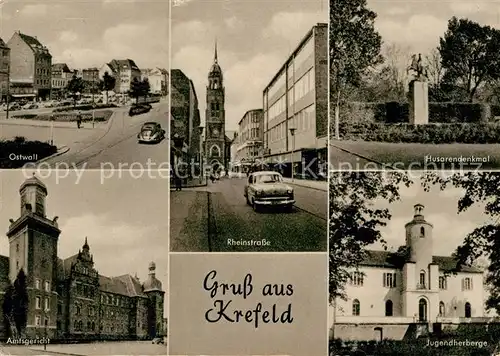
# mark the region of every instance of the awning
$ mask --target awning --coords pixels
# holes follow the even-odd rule
[[[35,97],[35,94],[12,94],[11,96],[16,98],[29,97]]]

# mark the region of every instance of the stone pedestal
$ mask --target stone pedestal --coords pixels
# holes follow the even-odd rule
[[[428,90],[428,83],[420,81],[413,81],[410,85],[410,98],[409,123],[415,125],[428,124],[429,120],[429,113]]]

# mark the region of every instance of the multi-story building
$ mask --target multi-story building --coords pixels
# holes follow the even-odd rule
[[[100,80],[99,77],[100,71],[99,69],[94,67],[95,68],[88,68],[82,69],[82,79],[85,85],[84,92],[88,94],[97,94],[99,91],[99,84]]]
[[[66,63],[57,63],[52,65],[52,69],[51,73],[52,77],[51,82],[52,80],[51,89],[51,98],[59,98],[63,96],[66,88],[71,79],[72,79],[73,73],[70,69]]]
[[[145,339],[163,335],[164,292],[161,283],[155,276],[155,264],[150,262],[148,279],[142,283],[135,277],[128,275],[109,277],[99,274],[86,237],[81,250],[74,255],[65,259],[58,258],[58,242],[61,231],[58,226],[57,217],[49,219],[46,214],[47,186],[34,175],[20,186],[20,215],[16,220],[12,219],[7,235],[9,242],[9,256],[0,256],[0,284],[3,292],[0,297],[3,300],[9,287],[14,283],[22,270],[26,276],[28,303],[26,338],[46,337],[57,340],[68,339]],[[6,338],[9,329],[2,323],[0,331]],[[5,307],[0,313],[5,312]]]
[[[10,89],[11,95],[14,99],[22,97],[27,98],[32,98],[36,100],[46,100],[50,97],[52,78],[51,79],[52,61],[52,57],[48,49],[35,37],[24,34],[18,31],[16,31],[6,45],[11,49],[10,58]]]
[[[158,68],[152,68],[154,69],[148,68],[150,69],[145,69],[141,70],[141,76],[142,80],[147,79],[150,85],[150,93],[165,96],[168,94],[168,72],[166,69]]]
[[[10,61],[10,50],[2,39],[0,37],[0,102],[4,102],[7,101],[7,97],[9,93]]]
[[[179,157],[184,161],[193,162],[199,165],[202,163],[200,154],[201,150],[200,131],[200,127],[201,121],[196,91],[192,80],[187,77],[180,69],[172,69],[170,74],[171,84],[171,116],[172,114],[171,127],[172,151],[171,162],[175,165]]]
[[[484,315],[484,277],[482,269],[471,266],[460,266],[453,256],[437,256],[433,255],[434,225],[424,218],[424,205],[415,204],[413,219],[404,225],[406,244],[396,252],[371,250],[367,252],[367,256],[358,269],[351,271],[350,284],[346,286],[347,300],[337,299],[330,309],[330,318],[332,327],[331,336],[335,338],[365,340],[385,338],[392,339],[402,339],[411,335],[412,331],[423,328],[432,330],[434,324],[439,325],[481,322]]]
[[[238,133],[237,138],[238,145],[232,145],[232,149],[237,151],[236,156],[238,159],[238,164],[242,167],[242,171],[246,171],[250,169],[251,166],[255,164],[258,159],[262,160],[264,154],[263,145],[263,109],[254,109],[246,112],[238,124]]]
[[[328,54],[327,50],[328,32],[328,24],[318,24],[313,26],[264,90],[263,95],[264,129],[264,136],[265,156],[270,164],[277,163],[283,168],[284,174],[291,176],[292,172],[296,174],[308,174],[312,173],[316,176],[323,175],[327,160],[328,108]]]
[[[102,66],[99,70],[99,77],[101,80],[105,72],[108,72],[108,74],[114,76],[116,80],[115,88],[114,92],[121,94],[126,94],[130,91],[131,85],[134,79],[141,80],[141,72],[139,68],[134,61],[130,59],[126,59],[120,60],[113,59],[112,61]]]

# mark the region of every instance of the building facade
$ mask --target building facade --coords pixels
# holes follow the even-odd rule
[[[57,217],[49,219],[46,214],[46,198],[48,193],[45,184],[34,176],[25,181],[20,188],[20,217],[12,220],[7,235],[9,242],[9,256],[0,256],[0,281],[4,291],[15,281],[21,269],[27,277],[28,306],[26,336],[31,338],[40,337],[48,337],[54,340],[103,339],[146,339],[158,336],[163,337],[163,327],[164,293],[161,282],[155,276],[155,264],[150,262],[148,279],[142,283],[135,277],[128,275],[113,277],[102,276],[98,273],[86,238],[81,250],[71,257],[64,259],[58,258],[58,240],[61,232],[58,226]],[[8,330],[2,325],[3,338],[8,337]]]
[[[10,48],[10,93],[13,98],[30,98],[36,100],[46,100],[50,97],[52,80],[51,76],[52,64],[52,57],[48,49],[35,37],[24,34],[18,31],[16,31],[6,45]]]
[[[484,274],[482,268],[459,266],[452,256],[434,256],[433,251],[433,225],[424,218],[424,205],[417,204],[414,208],[414,218],[405,225],[407,243],[396,252],[380,251],[369,251],[367,257],[358,270],[352,271],[349,285],[346,289],[348,300],[338,299],[330,311],[330,317],[332,321],[332,333],[335,338],[367,340],[379,338],[382,333],[384,338],[402,339],[418,327],[426,331],[444,324],[459,324],[463,322],[481,321],[485,314]]]
[[[186,76],[180,69],[172,69],[170,74],[171,84],[171,138],[172,140],[171,161],[175,166],[179,159],[185,162],[193,162],[199,169],[202,160],[201,153],[202,149],[201,144],[201,121],[197,96],[193,81]]]
[[[52,65],[51,74],[51,98],[55,99],[56,98],[60,98],[64,96],[66,87],[72,78],[73,73],[70,69],[66,63],[57,63]]]
[[[130,59],[126,59],[120,60],[113,59],[111,62],[103,66],[99,71],[99,77],[102,78],[107,70],[108,74],[115,76],[116,81],[115,88],[114,92],[118,94],[126,94],[130,91],[131,85],[134,79],[141,80],[141,72],[139,68],[134,61]]]
[[[236,139],[231,146],[232,150],[236,150],[235,156],[237,157],[237,161],[232,164],[240,167],[239,172],[246,172],[250,170],[253,165],[262,161],[264,156],[263,137],[263,109],[254,109],[246,112],[238,124],[238,130]]]
[[[148,79],[150,86],[150,93],[165,96],[168,94],[168,72],[166,69],[158,68],[154,68],[152,69],[147,69],[141,70],[141,79]]]
[[[283,173],[289,176],[293,174],[313,174],[318,177],[324,175],[327,159],[328,113],[328,54],[327,50],[328,32],[328,24],[316,24],[306,35],[299,45],[264,90],[263,95],[264,127],[264,137],[265,155],[269,164],[279,163],[281,167],[285,167]]]
[[[228,148],[228,139],[225,133],[225,90],[223,80],[223,72],[218,62],[217,45],[215,46],[214,61],[208,75],[208,84],[206,88],[205,135],[205,142],[204,147],[206,163],[211,166],[214,171],[227,170],[229,163],[230,156],[227,156]]]
[[[0,37],[0,102],[6,102],[9,91],[10,65],[10,50],[7,46],[5,42]]]

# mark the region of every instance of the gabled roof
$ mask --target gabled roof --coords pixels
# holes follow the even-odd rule
[[[59,71],[67,73],[70,73],[71,71],[66,63],[54,63],[56,64],[52,64],[52,71]]]
[[[404,265],[408,260],[404,255],[397,252],[369,250],[365,259],[361,264],[362,266],[387,268],[396,269],[402,269]],[[439,270],[445,272],[453,272],[478,273],[484,273],[481,269],[471,266],[458,266],[457,260],[453,257],[449,256],[433,256],[433,262],[439,266]]]
[[[7,48],[7,46],[3,39],[1,37],[0,39],[0,47]]]
[[[110,67],[114,70],[119,71],[124,69],[127,70],[140,70],[139,68],[133,60],[129,59],[122,59],[116,60],[118,59],[113,59],[109,64]]]
[[[17,33],[22,40],[35,52],[42,52],[46,53],[50,55],[49,51],[48,50],[36,37],[27,35],[22,33],[18,31]]]

